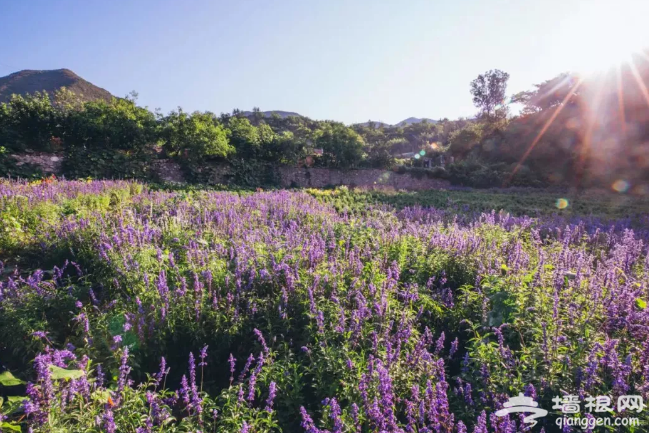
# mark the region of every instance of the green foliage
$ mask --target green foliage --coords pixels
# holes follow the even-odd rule
[[[236,150],[237,158],[254,159],[257,157],[261,149],[261,140],[259,130],[245,117],[236,116],[231,118],[227,124],[227,126],[230,131],[230,143]]]
[[[378,190],[370,191],[341,187],[329,190],[308,189],[307,192],[325,203],[333,205],[337,210],[364,214],[371,205],[395,207],[397,209],[420,206],[441,209],[451,215],[478,214],[495,210],[518,216],[527,215],[551,215],[556,214],[576,216],[587,215],[604,220],[630,218],[638,224],[642,224],[645,213],[649,212],[649,199],[621,200],[619,195],[598,193],[592,194],[541,191],[531,189],[513,190],[433,190],[405,192],[382,191]],[[563,210],[556,209],[557,197],[564,197],[570,204],[568,208]]]
[[[53,106],[47,93],[36,92],[33,96],[24,97],[19,95],[13,95],[9,102],[0,104],[0,144],[12,151],[20,151],[26,149],[48,151],[55,150],[51,140],[54,137],[60,136],[61,131],[62,113]]]
[[[323,128],[316,131],[315,136],[315,146],[323,149],[322,161],[328,167],[332,167],[346,169],[357,167],[361,162],[364,156],[364,152],[363,147],[364,143],[362,137],[350,128],[346,127],[342,124],[334,122],[324,123]]]
[[[511,214],[554,214],[556,194],[537,192],[420,191],[411,193],[341,189],[300,192],[227,193],[180,188],[176,191],[148,191],[141,184],[126,182],[65,182],[12,184],[16,194],[0,199],[0,220],[16,220],[21,238],[9,252],[0,233],[0,259],[27,265],[38,278],[25,275],[15,292],[0,300],[0,357],[14,374],[31,382],[30,395],[46,396],[41,423],[34,412],[25,417],[10,398],[0,402],[8,426],[32,427],[34,432],[107,430],[108,419],[121,431],[131,432],[155,420],[155,432],[242,431],[244,420],[251,432],[301,431],[300,409],[303,405],[321,428],[332,430],[331,408],[321,406],[323,399],[337,397],[344,431],[375,431],[367,417],[355,422],[349,412],[351,403],[363,404],[362,393],[381,398],[369,360],[380,360],[390,378],[390,393],[403,400],[411,398],[413,388],[445,380],[431,372],[440,368],[449,384],[461,379],[472,386],[473,405],[449,388],[441,390],[452,413],[472,428],[479,413],[500,403],[476,403],[487,392],[515,395],[529,385],[546,385],[539,398],[577,389],[574,370],[565,368],[565,355],[579,369],[587,365],[590,349],[609,341],[605,324],[618,323],[617,311],[606,321],[607,302],[592,303],[589,290],[595,264],[588,264],[580,285],[544,262],[576,251],[618,262],[609,267],[615,271],[626,259],[607,246],[623,236],[635,243],[634,234],[602,233],[597,237],[576,224],[569,240],[538,234],[552,218],[509,218]],[[618,216],[646,213],[649,203],[640,201],[621,207],[611,197],[569,197],[572,206],[563,213],[570,215]],[[171,396],[188,373],[187,354],[197,355],[203,345],[210,347],[206,365],[196,369],[191,398],[200,399],[201,411]],[[47,367],[52,384],[30,368],[35,355],[70,347],[78,360]],[[618,286],[631,288],[643,274],[644,254],[639,252]],[[625,300],[634,316],[647,307],[640,286]],[[71,266],[57,274],[48,263],[73,259],[82,266],[82,276]],[[626,352],[630,345],[620,338],[620,366],[628,353],[636,370],[641,352]],[[545,325],[548,335],[561,335],[557,349],[543,352]],[[153,378],[162,355],[171,371],[162,381]],[[237,379],[248,356],[260,356],[243,379]],[[272,410],[265,409],[272,380],[278,392]],[[587,392],[606,392],[609,381],[603,368],[602,382]],[[407,423],[402,405],[394,401],[394,413],[399,423]],[[612,336],[645,342],[624,328]],[[119,365],[125,347],[129,348],[128,371]],[[236,358],[232,381],[228,363],[230,353]],[[98,385],[97,365],[104,371],[104,386]],[[564,227],[567,220],[556,216],[553,227]],[[457,338],[458,351],[451,355],[448,345]],[[88,391],[69,393],[88,382]],[[401,345],[385,344],[397,335]],[[262,346],[254,329],[267,338]],[[434,342],[444,331],[439,350]],[[45,337],[35,335],[35,331],[48,331]]]
[[[73,370],[61,368],[54,365],[50,365],[49,367],[51,375],[52,380],[65,380],[78,379],[84,376],[84,372],[81,370],[71,369]]]
[[[75,149],[83,148],[98,149],[133,150],[140,149],[157,141],[157,124],[154,114],[144,108],[138,107],[133,100],[115,98],[109,103],[102,101],[94,101],[83,104],[82,108],[69,110],[64,121],[64,132],[62,139],[67,147]]]
[[[509,74],[500,70],[490,70],[483,74],[480,74],[476,79],[471,82],[471,91],[474,105],[480,109],[480,114],[482,118],[489,121],[506,117],[507,112],[505,102],[507,83],[509,79]]]
[[[245,188],[258,187],[278,187],[280,183],[279,175],[276,170],[274,165],[266,162],[253,160],[237,159],[231,160],[231,173],[229,177],[231,185]]]
[[[11,372],[7,371],[0,373],[0,385],[7,387],[16,386],[24,384],[25,382],[19,379],[15,378]]]
[[[237,185],[252,185],[256,177],[260,185],[275,184],[273,170],[262,169],[262,174],[253,176],[252,167],[264,167],[268,164],[296,166],[309,165],[338,169],[371,168],[390,169],[399,164],[423,167],[426,163],[413,160],[413,153],[425,151],[425,159],[432,157],[434,165],[451,156],[464,166],[440,168],[435,176],[448,177],[457,185],[481,187],[492,186],[562,186],[575,185],[608,187],[618,179],[626,180],[641,194],[649,176],[641,163],[648,139],[644,98],[625,90],[624,99],[611,100],[617,93],[609,79],[604,84],[601,120],[593,124],[587,107],[595,107],[599,85],[572,74],[561,74],[511,98],[511,102],[524,105],[521,115],[509,119],[506,98],[508,73],[492,69],[471,82],[471,94],[481,113],[474,119],[441,120],[398,126],[371,123],[348,126],[330,121],[318,121],[300,116],[266,116],[257,108],[246,116],[239,110],[218,117],[209,112],[185,113],[180,109],[165,116],[136,105],[134,98],[87,102],[63,88],[51,99],[46,93],[15,97],[0,106],[0,144],[6,151],[0,151],[0,171],[3,175],[33,178],[42,175],[36,167],[16,164],[7,154],[26,151],[60,151],[72,158],[65,163],[63,175],[69,178],[95,177],[152,179],[151,168],[159,156],[172,157],[183,166],[189,181],[206,182],[217,175],[225,163],[231,166]],[[622,128],[617,121],[620,113],[635,113]],[[626,80],[635,79],[628,70],[619,77],[627,89]],[[325,154],[317,156],[315,150],[321,148]]]
[[[301,160],[307,156],[307,149],[306,140],[300,138],[290,131],[285,131],[273,136],[273,140],[266,145],[267,153],[266,160],[281,164],[295,166]]]
[[[151,166],[154,157],[152,151],[146,148],[142,148],[131,150],[80,148],[73,148],[68,150],[62,169],[68,178],[77,178],[134,179],[149,179],[153,177]]]
[[[526,91],[520,92],[512,96],[512,103],[519,103],[524,105],[523,114],[525,115],[535,113],[555,107],[561,104],[574,103],[578,96],[577,84],[580,78],[568,73],[563,73],[552,79],[547,80],[542,83],[534,85],[535,89],[531,91]]]
[[[193,160],[199,160],[205,157],[213,157],[224,158],[234,153],[235,149],[228,143],[228,132],[217,120],[215,116],[210,113],[195,112],[189,115],[180,109],[171,113],[163,119],[162,138],[167,154],[174,155]]]
[[[464,157],[480,144],[482,137],[482,126],[478,124],[471,124],[463,128],[452,133],[449,139],[450,151],[452,154],[458,157]]]
[[[515,165],[511,166],[505,163],[485,163],[474,159],[459,162],[448,166],[448,179],[455,185],[465,186],[477,188],[497,188],[509,186],[532,187],[537,187],[542,186],[545,182],[524,166],[514,174]]]

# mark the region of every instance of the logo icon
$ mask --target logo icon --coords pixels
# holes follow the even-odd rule
[[[524,396],[521,392],[517,397],[510,397],[508,401],[503,404],[504,408],[496,412],[496,416],[501,417],[511,413],[525,413],[529,412],[533,414],[527,415],[523,420],[524,423],[531,424],[528,429],[534,427],[537,423],[536,418],[540,418],[547,415],[549,411],[538,407],[538,403],[533,400],[532,398]]]

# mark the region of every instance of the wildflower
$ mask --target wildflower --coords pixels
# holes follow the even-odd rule
[[[104,413],[102,417],[103,422],[102,423],[104,428],[107,433],[114,433],[117,431],[112,410],[109,407]]]
[[[128,347],[125,347],[122,353],[121,357],[121,361],[119,369],[118,386],[118,392],[121,393],[124,389],[127,384],[128,380],[128,375],[132,369],[128,365],[128,360],[129,352]]]
[[[269,352],[269,348],[266,344],[266,342],[261,331],[255,328],[253,331],[262,346],[264,353],[268,353]]]
[[[234,375],[236,359],[233,356],[231,352],[228,360],[230,365],[230,374],[231,372],[230,379],[230,384],[231,386],[234,378]]]
[[[436,342],[434,353],[437,355],[439,355],[443,349],[444,345],[445,338],[445,334],[446,333],[442,332],[439,338]]]
[[[208,346],[206,345],[201,349],[200,353],[199,358],[200,356],[201,361],[198,365],[202,367],[207,366],[207,362],[205,360],[207,356],[207,352]]]
[[[449,352],[449,356],[452,358],[454,354],[458,351],[459,342],[457,336],[454,341],[451,343],[451,347]]]
[[[269,392],[268,397],[266,401],[266,406],[265,410],[269,412],[272,412],[273,402],[275,398],[276,394],[276,382],[272,381],[269,386]]]

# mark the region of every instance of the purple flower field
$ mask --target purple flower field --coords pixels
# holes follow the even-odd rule
[[[522,393],[550,412],[529,431],[594,431],[577,427],[557,427],[553,398],[571,395],[583,403],[591,396],[609,396],[614,404],[607,417],[638,417],[643,426],[615,427],[615,431],[646,431],[647,411],[618,410],[618,397],[632,394],[649,400],[648,232],[622,223],[548,217],[514,217],[498,212],[456,215],[443,209],[414,207],[398,210],[368,206],[361,212],[337,212],[334,206],[304,192],[155,192],[138,183],[110,181],[48,183],[0,183],[0,383],[2,431],[61,432],[302,432],[513,433],[527,429],[523,414],[495,415],[509,398]],[[583,419],[594,416],[582,404],[580,412],[566,416]]]

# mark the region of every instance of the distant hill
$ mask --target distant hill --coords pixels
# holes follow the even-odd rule
[[[429,123],[436,123],[437,121],[432,119],[426,118],[420,118],[410,117],[396,124],[396,126],[404,126],[416,123],[420,123],[424,121],[428,122]]]
[[[419,118],[411,117],[398,123],[393,125],[383,122],[370,120],[370,121],[357,124],[357,125],[368,126],[372,122],[376,128],[383,127],[387,127],[396,126],[403,127],[411,124],[420,123],[424,121],[431,123],[437,123],[437,121],[432,119],[426,118]]]
[[[110,101],[112,96],[109,92],[85,80],[70,70],[66,69],[58,69],[56,70],[23,70],[0,78],[0,103],[10,100],[12,94],[24,95],[29,93],[31,94],[37,91],[44,91],[48,93],[52,96],[54,92],[64,87],[76,94],[84,101],[99,100],[99,99]]]
[[[261,114],[265,117],[270,117],[274,114],[278,115],[282,118],[292,117],[294,116],[301,117],[303,116],[298,113],[278,110],[272,110],[268,111],[262,111]],[[247,117],[251,117],[254,113],[251,111],[243,111],[242,114]]]
[[[369,126],[371,122],[373,124],[375,128],[386,127],[388,127],[393,126],[387,123],[379,121],[373,121],[371,120],[369,121],[357,124],[358,125],[365,126]]]

